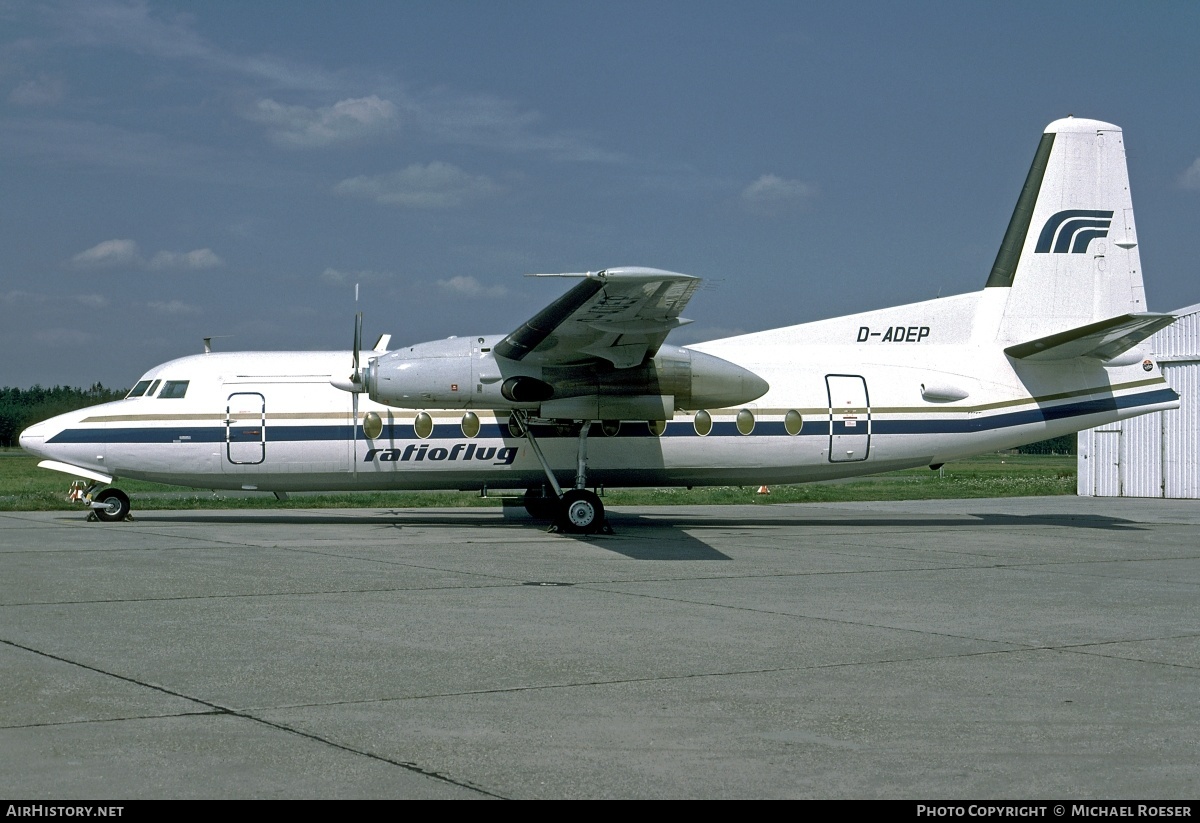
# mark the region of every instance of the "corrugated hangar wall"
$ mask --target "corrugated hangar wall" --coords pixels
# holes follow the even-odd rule
[[[1174,410],[1154,413],[1080,432],[1078,436],[1077,495],[1100,496],[1200,498],[1200,304],[1188,308],[1174,324],[1149,338],[1144,346],[1160,364],[1165,379],[1181,396],[1181,408]]]

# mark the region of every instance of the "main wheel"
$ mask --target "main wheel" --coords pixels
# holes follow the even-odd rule
[[[526,492],[523,500],[524,506],[531,517],[536,520],[551,521],[555,519],[559,506],[559,500],[544,487],[530,487]]]
[[[594,534],[602,528],[604,521],[604,507],[599,497],[590,491],[579,489],[574,489],[565,493],[559,505],[558,526],[563,532],[578,534]]]
[[[129,515],[131,507],[129,498],[121,489],[111,488],[101,492],[94,498],[96,502],[104,504],[102,508],[94,508],[93,510],[99,520],[106,522],[116,522],[124,520]]]

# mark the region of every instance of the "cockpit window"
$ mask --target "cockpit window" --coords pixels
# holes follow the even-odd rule
[[[157,390],[160,384],[161,380],[154,380],[147,391],[145,396],[149,397],[153,396]]]
[[[166,381],[159,395],[159,399],[179,399],[185,396],[190,381]]]
[[[142,380],[135,385],[126,396],[128,398],[134,398],[143,396],[152,382],[149,380]]]

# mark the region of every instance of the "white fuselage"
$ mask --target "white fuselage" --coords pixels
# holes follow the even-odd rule
[[[1179,404],[1155,364],[1138,352],[1114,365],[1086,358],[1057,362],[1018,361],[1007,357],[992,335],[978,335],[977,316],[988,312],[986,291],[705,343],[692,347],[750,370],[771,384],[768,393],[741,408],[681,409],[663,426],[625,420],[617,430],[594,422],[586,442],[587,485],[609,487],[795,483],[931,465],[990,450],[1012,447]],[[183,397],[142,396],[59,416],[28,429],[20,444],[35,455],[108,478],[132,478],[200,488],[275,491],[379,489],[519,489],[542,484],[546,477],[527,439],[509,428],[507,410],[390,409],[361,395],[357,397],[329,384],[349,370],[350,352],[251,352],[204,354],[178,359],[152,369],[143,379],[188,383]],[[580,451],[579,425],[535,426],[533,432],[560,484],[573,485]],[[362,420],[370,412],[377,414],[383,430],[367,438]],[[418,414],[432,420],[432,431],[423,437]]]

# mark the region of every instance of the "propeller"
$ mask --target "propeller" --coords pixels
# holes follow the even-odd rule
[[[354,474],[357,475],[358,455],[359,415],[359,396],[363,389],[363,378],[360,365],[363,313],[358,310],[355,317],[352,360],[352,372],[349,379],[352,385],[353,437],[353,452]],[[356,306],[358,295],[358,288],[356,283]]]
[[[368,367],[364,367],[362,361],[362,338],[363,312],[357,311],[355,317],[355,321],[352,354],[352,370],[347,378],[331,378],[329,382],[334,387],[352,394],[352,413],[354,470],[357,475],[357,461],[360,426],[359,413],[359,394],[369,391]],[[391,335],[382,335],[375,347],[375,351],[385,348]],[[377,416],[371,413],[367,416],[372,417],[372,429],[376,428]],[[355,288],[356,307],[358,298],[358,284]],[[376,437],[378,433],[373,435],[368,433],[367,437]]]
[[[347,379],[331,378],[329,382],[336,388],[351,393],[352,399],[353,457],[354,467],[353,472],[357,475],[357,467],[359,419],[359,395],[366,390],[366,382],[361,363],[363,312],[356,311],[352,355],[352,370]],[[357,309],[358,301],[358,284],[355,284],[355,304]]]
[[[334,387],[356,395],[367,390],[365,384],[366,382],[361,365],[362,330],[363,312],[356,312],[352,357],[352,370],[347,379],[334,378],[329,381]]]

